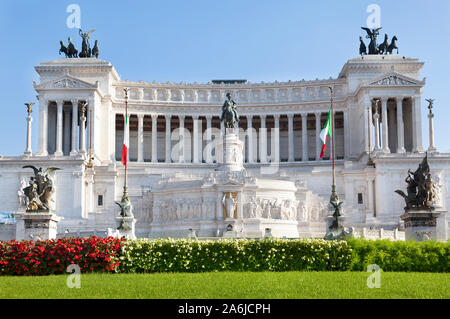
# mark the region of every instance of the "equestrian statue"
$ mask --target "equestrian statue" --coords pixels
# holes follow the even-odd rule
[[[237,124],[239,121],[239,117],[238,113],[236,109],[236,105],[235,101],[231,99],[231,95],[232,94],[228,93],[226,95],[227,99],[224,103],[222,107],[222,114],[220,120],[224,122],[225,129],[226,128],[235,128]]]

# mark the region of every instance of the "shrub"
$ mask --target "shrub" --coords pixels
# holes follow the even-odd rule
[[[370,241],[359,239],[352,239],[348,241],[353,250],[353,257],[351,270],[361,271],[365,271],[370,264],[378,264],[383,271],[422,272],[450,272],[449,264],[450,248],[450,244],[446,243],[431,241],[422,242],[408,241],[396,241],[384,240]]]
[[[119,264],[119,257],[120,247],[123,241],[112,238],[103,238],[91,237],[89,238],[73,238],[43,241],[24,241],[18,242],[16,241],[0,242],[0,275],[38,275],[61,274],[66,272],[66,267],[71,264],[77,264],[82,272],[110,272],[115,271]]]
[[[352,250],[345,240],[341,242],[320,240],[294,240],[290,241],[273,239],[269,240],[230,240],[208,241],[163,239],[153,240],[138,239],[134,241],[127,241],[122,247],[120,259],[120,272],[193,272],[228,271],[268,271],[329,270],[346,270],[350,268],[352,257]]]

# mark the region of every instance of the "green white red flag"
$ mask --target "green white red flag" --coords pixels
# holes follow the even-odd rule
[[[128,115],[125,116],[124,136],[124,137],[122,153],[121,161],[123,165],[127,166],[127,156],[129,145],[129,131],[128,127],[129,123]]]
[[[320,138],[322,141],[323,142],[322,149],[320,154],[320,158],[322,158],[324,155],[327,142],[327,136],[332,137],[331,115],[331,107],[330,109],[325,126],[323,128],[320,134]]]

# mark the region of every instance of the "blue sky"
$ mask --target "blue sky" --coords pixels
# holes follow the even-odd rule
[[[37,100],[32,81],[39,81],[33,67],[41,62],[58,59],[59,41],[71,36],[80,50],[81,42],[76,29],[69,29],[66,24],[68,4],[78,4],[81,8],[81,27],[87,30],[96,29],[92,39],[100,40],[100,58],[113,64],[123,80],[205,82],[218,78],[241,78],[256,82],[280,81],[336,77],[347,60],[358,56],[359,36],[364,34],[360,27],[366,25],[368,5],[375,3],[381,6],[382,34],[397,35],[401,55],[417,58],[426,63],[421,74],[428,79],[422,98],[435,98],[435,139],[438,150],[450,152],[450,125],[446,124],[450,116],[450,62],[449,57],[450,41],[450,1],[443,0],[387,1],[356,1],[243,0],[137,1],[81,1],[43,0],[39,1],[1,0],[0,5],[0,83],[1,93],[0,112],[0,155],[21,155],[25,148],[26,122],[25,102]],[[423,100],[423,146],[428,147],[428,126],[425,104]],[[33,150],[36,151],[38,114],[35,107],[33,126]]]

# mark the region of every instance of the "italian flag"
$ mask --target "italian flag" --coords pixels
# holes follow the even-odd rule
[[[128,119],[128,115],[126,115],[125,118],[124,135],[124,139],[122,153],[121,161],[124,166],[128,165],[127,164],[127,153],[129,145],[129,131],[128,126],[129,124]]]
[[[322,158],[324,156],[327,140],[327,136],[332,137],[331,114],[331,107],[329,112],[326,123],[320,134],[320,139],[322,140],[323,144],[322,149],[320,154],[320,158]]]

